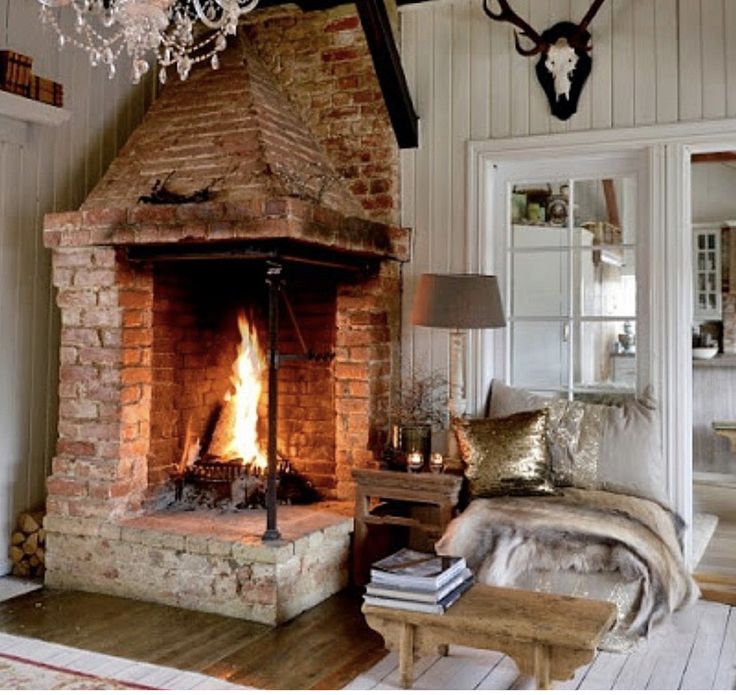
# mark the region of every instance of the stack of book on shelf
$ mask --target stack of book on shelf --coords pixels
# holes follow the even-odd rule
[[[429,613],[442,614],[470,588],[474,581],[472,573],[467,567],[464,558],[444,556],[411,550],[405,548],[371,565],[371,582],[367,586],[364,600],[366,605],[378,606]]]

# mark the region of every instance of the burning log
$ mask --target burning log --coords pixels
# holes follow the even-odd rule
[[[237,400],[232,398],[225,401],[220,411],[208,450],[207,455],[213,459],[226,460],[230,457],[233,451],[233,434],[236,430],[237,424]]]
[[[18,517],[16,527],[11,537],[11,543],[9,555],[12,565],[12,574],[19,577],[42,577],[45,570],[45,531],[42,526],[44,511],[22,512]]]
[[[192,434],[191,427],[191,416],[187,421],[185,436],[185,441],[183,451],[179,463],[175,467],[175,473],[182,476],[192,466],[199,457],[201,448],[200,439]]]

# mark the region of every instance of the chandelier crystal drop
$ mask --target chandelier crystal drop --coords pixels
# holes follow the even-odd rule
[[[111,80],[116,74],[116,64],[124,50],[132,59],[131,78],[136,85],[150,69],[152,61],[159,64],[159,79],[162,84],[167,80],[167,68],[173,68],[181,80],[186,80],[196,63],[209,61],[212,69],[219,69],[220,62],[217,54],[227,47],[227,36],[236,34],[239,18],[254,9],[260,0],[38,0],[42,24],[56,31],[59,49],[72,45],[86,52],[92,66],[104,66]],[[61,26],[69,21],[62,18],[67,14],[73,17],[73,30],[65,31]]]

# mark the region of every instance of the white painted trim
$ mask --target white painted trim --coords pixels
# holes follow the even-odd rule
[[[69,120],[71,116],[71,112],[65,109],[53,106],[28,98],[9,93],[4,91],[0,91],[0,114],[9,118],[24,122],[43,125],[58,126]]]
[[[691,181],[689,173],[689,152],[683,143],[666,144],[664,184],[666,204],[665,217],[669,237],[665,249],[665,307],[662,315],[668,340],[662,355],[664,386],[663,400],[664,424],[663,432],[667,465],[668,485],[674,507],[684,518],[688,526],[685,536],[685,557],[690,561],[692,550],[692,388],[691,327],[693,318],[692,283]]]
[[[722,119],[716,120],[648,126],[641,126],[604,130],[576,131],[553,134],[491,140],[469,141],[470,157],[478,157],[490,152],[495,154],[515,152],[522,156],[532,157],[539,156],[540,151],[549,150],[562,156],[567,147],[572,154],[586,148],[599,149],[606,145],[616,145],[627,150],[651,146],[655,144],[686,143],[691,147],[693,152],[706,152],[713,151],[713,142],[723,142],[724,137],[736,136],[736,119]]]
[[[713,221],[709,222],[702,222],[692,223],[690,227],[694,230],[703,229],[721,229],[724,227],[734,226],[727,221]]]

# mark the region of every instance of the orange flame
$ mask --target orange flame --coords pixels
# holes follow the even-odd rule
[[[237,358],[233,364],[233,372],[231,376],[233,391],[226,394],[225,399],[233,409],[232,430],[228,444],[228,452],[231,458],[240,458],[246,463],[251,463],[261,468],[265,468],[267,459],[260,447],[257,434],[258,406],[262,390],[262,375],[266,365],[265,358],[259,344],[256,332],[242,311],[238,317],[238,325],[241,337]]]

